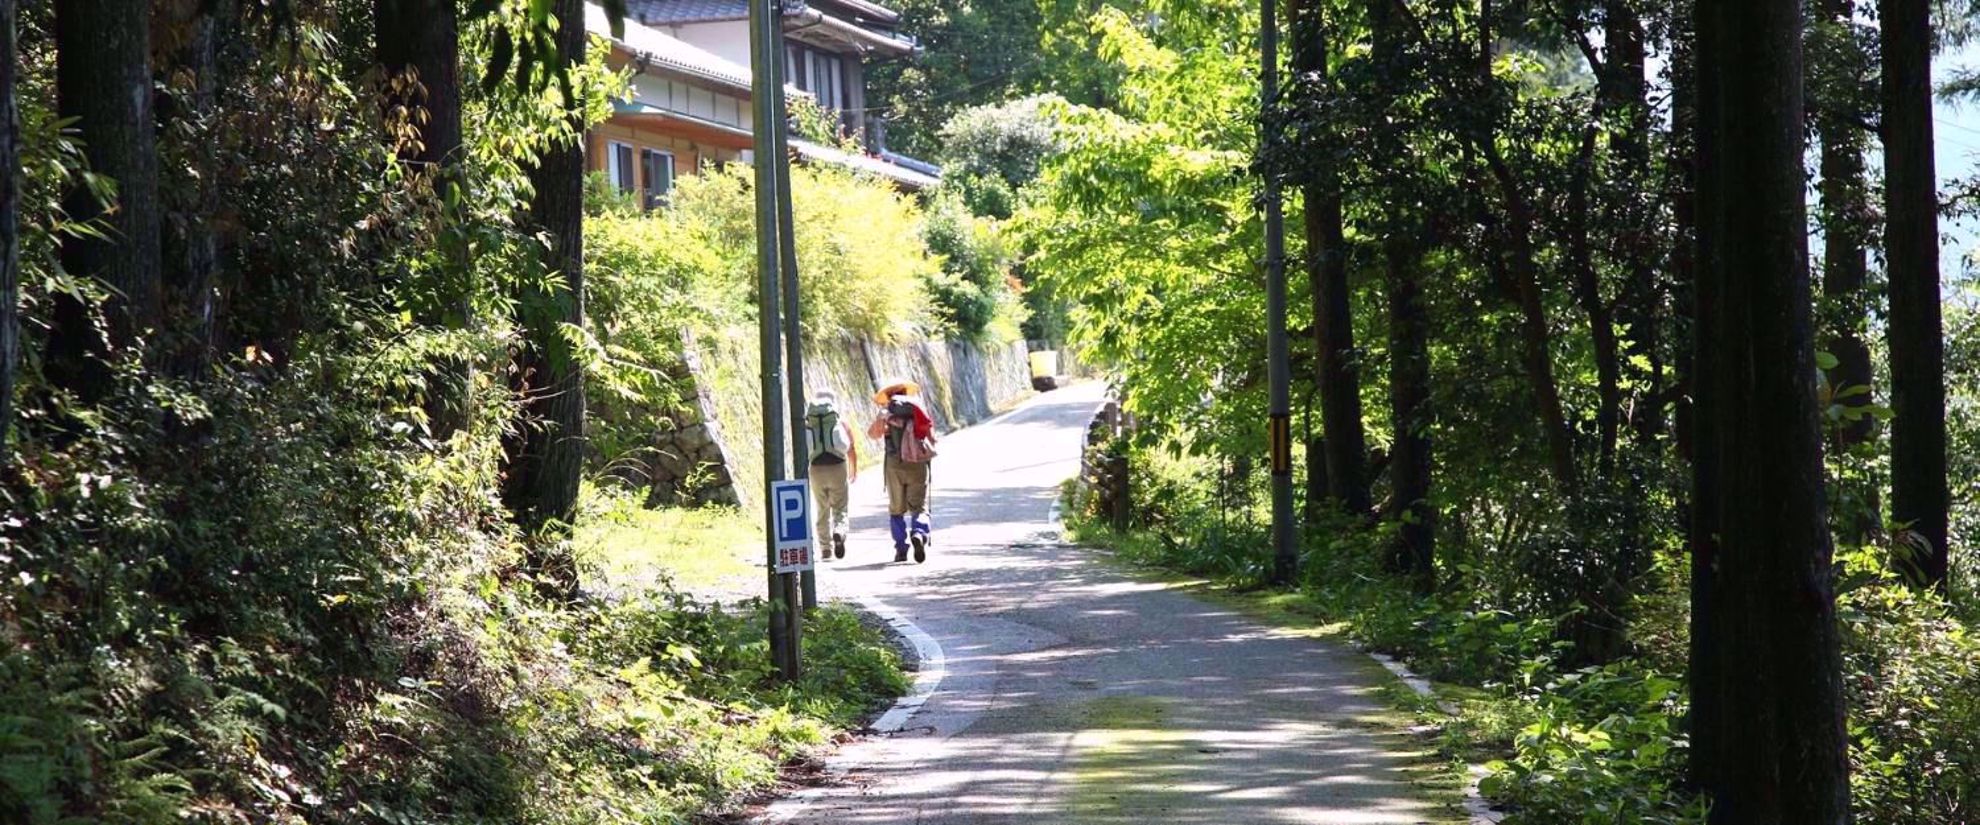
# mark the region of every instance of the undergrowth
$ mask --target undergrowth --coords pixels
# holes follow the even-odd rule
[[[1703,822],[1709,805],[1686,785],[1685,608],[1680,558],[1659,558],[1651,567],[1633,604],[1628,654],[1599,665],[1576,663],[1568,637],[1574,605],[1555,615],[1529,608],[1547,600],[1519,597],[1520,588],[1533,586],[1487,565],[1447,564],[1436,592],[1422,596],[1381,568],[1393,528],[1329,515],[1307,529],[1300,585],[1290,592],[1265,588],[1270,543],[1260,495],[1242,478],[1156,450],[1133,449],[1135,524],[1125,532],[1113,530],[1078,483],[1068,483],[1065,513],[1076,541],[1110,550],[1124,563],[1199,577],[1246,596],[1267,619],[1334,627],[1360,647],[1397,656],[1434,681],[1456,717],[1430,710],[1442,727],[1441,747],[1446,757],[1489,767],[1480,791],[1509,814],[1508,825],[1674,825]],[[1973,821],[1980,783],[1980,641],[1938,597],[1914,592],[1895,577],[1882,547],[1844,548],[1837,553],[1850,705],[1855,821],[1896,825],[1956,825]],[[1490,548],[1451,548],[1449,558],[1477,559]]]
[[[906,687],[899,660],[884,639],[841,608],[820,609],[807,626],[808,673],[795,684],[778,684],[765,665],[766,610],[760,601],[725,607],[697,600],[658,581],[571,603],[544,599],[518,562],[520,544],[493,491],[506,404],[492,400],[444,446],[405,425],[410,405],[390,404],[402,356],[386,348],[296,365],[292,381],[264,382],[250,370],[219,370],[196,407],[149,407],[169,386],[104,407],[120,416],[66,439],[34,442],[0,473],[0,758],[0,821],[25,825],[239,823],[684,823],[734,811],[773,784],[781,767],[802,759]],[[618,542],[664,553],[728,540],[725,520],[679,519],[673,531],[636,532],[651,521],[614,522]],[[588,519],[580,536],[606,528]]]

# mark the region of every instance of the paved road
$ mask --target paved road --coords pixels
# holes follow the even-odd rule
[[[1042,396],[1003,419],[945,438],[935,468],[936,542],[926,565],[892,565],[876,471],[858,485],[849,557],[821,568],[821,589],[826,598],[877,597],[926,631],[946,651],[947,678],[898,734],[854,742],[834,758],[844,780],[773,806],[766,819],[822,825],[962,825],[1087,823],[1318,823],[1345,824],[1443,822],[1449,815],[1423,799],[1403,774],[1403,741],[1354,721],[1381,708],[1369,688],[1380,679],[1359,654],[1264,627],[1183,593],[1117,573],[1082,551],[1054,545],[1050,516],[1060,481],[1075,474],[1083,427],[1098,404],[1101,388],[1089,382]]]

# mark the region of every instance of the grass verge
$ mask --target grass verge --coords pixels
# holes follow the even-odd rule
[[[739,579],[754,587],[762,573],[737,548],[753,546],[758,534],[736,510],[648,511],[612,498],[593,502],[575,540],[612,600],[593,609],[571,637],[572,656],[609,675],[593,706],[609,718],[602,728],[618,730],[657,760],[632,760],[621,768],[659,790],[660,822],[724,820],[776,787],[784,770],[812,764],[818,751],[906,692],[910,683],[891,641],[847,607],[825,604],[806,618],[805,674],[794,682],[779,681],[769,663],[766,604],[759,598],[734,598],[726,584]]]

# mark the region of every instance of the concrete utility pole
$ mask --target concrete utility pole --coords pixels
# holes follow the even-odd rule
[[[1280,584],[1293,584],[1297,573],[1299,547],[1294,523],[1290,447],[1290,370],[1286,325],[1287,307],[1282,194],[1276,177],[1268,170],[1263,179],[1267,282],[1267,318],[1268,376],[1270,388],[1268,423],[1274,563],[1273,580]],[[1261,116],[1268,116],[1278,97],[1278,61],[1277,0],[1261,0]],[[1268,117],[1261,117],[1260,155],[1270,157],[1276,141]]]
[[[772,165],[778,174],[777,197],[777,231],[779,240],[783,295],[783,311],[790,424],[792,435],[793,478],[804,479],[808,477],[809,454],[805,416],[808,397],[804,387],[799,275],[795,251],[795,237],[789,159],[789,115],[783,90],[787,71],[781,12],[771,15],[775,90],[775,161]],[[800,574],[803,607],[807,610],[817,607],[816,573],[808,568]],[[814,536],[814,547],[826,537]]]
[[[778,523],[774,497],[768,494],[771,482],[785,479],[783,384],[779,314],[780,264],[778,196],[782,158],[776,151],[781,124],[776,116],[783,88],[776,78],[781,44],[775,42],[775,16],[781,12],[779,0],[750,0],[748,28],[751,54],[757,254],[759,273],[759,317],[763,435],[765,531],[769,598],[771,607],[769,634],[772,658],[784,679],[795,679],[800,671],[799,628],[795,601],[796,575],[776,573]]]

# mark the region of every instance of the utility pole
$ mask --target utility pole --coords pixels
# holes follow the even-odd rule
[[[1299,553],[1293,510],[1290,411],[1290,369],[1286,326],[1287,306],[1283,206],[1280,184],[1269,168],[1262,168],[1267,280],[1267,346],[1269,390],[1268,432],[1274,560],[1273,581],[1290,585],[1296,579]],[[1261,0],[1261,120],[1260,159],[1272,159],[1276,142],[1270,114],[1278,99],[1278,40],[1276,0]]]
[[[799,278],[796,256],[790,168],[789,119],[784,89],[786,74],[786,51],[783,47],[783,22],[781,13],[771,14],[771,40],[773,52],[775,92],[772,96],[775,104],[774,132],[776,157],[773,166],[778,175],[777,196],[777,221],[783,294],[783,312],[790,425],[792,437],[793,478],[807,479],[810,456],[804,419],[807,399],[804,384]],[[801,602],[805,610],[815,609],[818,603],[815,570],[807,569],[800,574]],[[814,553],[817,543],[826,537],[814,536]]]
[[[782,354],[780,347],[779,298],[780,294],[778,212],[779,172],[777,102],[783,92],[776,76],[778,67],[775,56],[782,46],[772,41],[774,16],[781,12],[779,0],[749,0],[748,25],[751,52],[757,257],[759,273],[759,316],[764,473],[765,539],[770,610],[769,632],[772,658],[786,681],[799,675],[800,659],[797,613],[794,596],[796,575],[777,573],[778,520],[770,484],[785,478]]]

